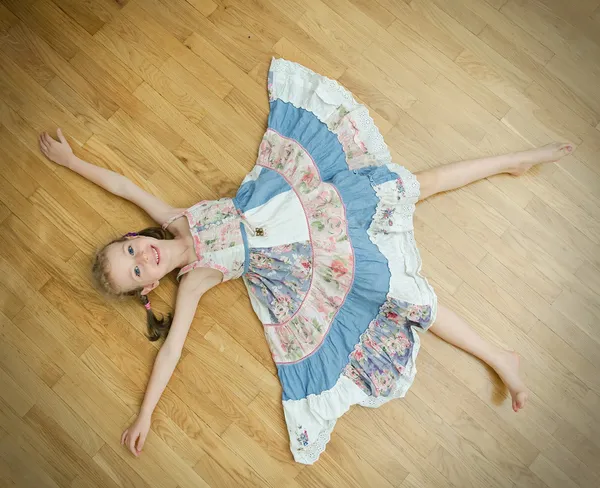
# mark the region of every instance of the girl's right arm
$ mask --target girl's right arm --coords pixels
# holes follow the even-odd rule
[[[132,425],[122,433],[121,444],[125,444],[135,456],[139,456],[150,428],[152,414],[177,365],[200,298],[206,291],[221,282],[223,275],[219,271],[208,269],[199,269],[193,271],[185,277],[178,289],[175,314],[169,333],[155,360],[153,369],[138,416]]]
[[[91,164],[75,156],[62,131],[58,128],[57,133],[59,141],[54,140],[47,132],[40,134],[39,141],[41,151],[48,159],[77,173],[113,194],[126,199],[137,205],[145,211],[157,222],[163,224],[182,209],[176,209],[150,194],[139,187],[126,177],[110,170]]]

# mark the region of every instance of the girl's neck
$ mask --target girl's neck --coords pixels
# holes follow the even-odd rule
[[[169,267],[170,271],[183,267],[190,263],[195,261],[195,251],[193,245],[193,241],[183,238],[176,238],[174,239],[164,241],[165,245],[164,246],[169,253],[170,259]]]

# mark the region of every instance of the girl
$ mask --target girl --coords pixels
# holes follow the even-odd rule
[[[414,239],[412,217],[417,201],[499,173],[521,174],[537,163],[555,161],[574,150],[571,144],[553,144],[534,150],[446,165],[414,174],[391,162],[389,151],[366,109],[337,83],[290,61],[272,60],[268,86],[271,109],[266,133],[261,143],[256,166],[244,180],[235,198],[201,202],[188,209],[174,208],[142,190],[125,177],[76,158],[59,128],[57,142],[46,133],[38,138],[41,150],[49,159],[76,172],[114,194],[139,205],[161,226],[131,233],[112,241],[98,253],[92,271],[102,290],[114,295],[138,295],[147,310],[149,339],[166,338],[158,354],[137,420],[123,432],[121,440],[136,456],[140,454],[151,426],[151,415],[178,362],[198,302],[209,289],[223,281],[243,277],[255,312],[263,324],[283,389],[283,407],[295,461],[312,465],[324,450],[337,419],[356,403],[371,408],[405,395],[415,376],[419,339],[415,331],[429,330],[444,340],[483,360],[496,371],[510,392],[515,413],[526,405],[528,392],[519,375],[519,357],[484,340],[455,313],[438,303],[434,291],[420,272],[421,260]],[[146,297],[167,273],[179,268],[179,284],[174,318],[156,319]]]

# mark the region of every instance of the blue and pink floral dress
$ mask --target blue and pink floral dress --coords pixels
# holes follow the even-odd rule
[[[419,342],[416,330],[425,330],[435,319],[437,299],[433,289],[420,274],[421,262],[414,238],[412,217],[419,194],[419,182],[408,170],[391,162],[389,151],[366,109],[336,82],[295,63],[274,58],[269,74],[270,111],[268,128],[260,146],[256,166],[244,180],[235,198],[198,203],[185,212],[194,238],[198,261],[182,269],[180,275],[198,266],[216,268],[224,273],[224,280],[243,277],[254,309],[262,323],[283,389],[283,407],[295,461],[312,465],[324,450],[337,419],[355,404],[374,408],[394,398],[403,397],[414,379]]]

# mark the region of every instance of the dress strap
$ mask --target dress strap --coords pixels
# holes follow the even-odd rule
[[[198,260],[194,262],[189,264],[181,268],[177,275],[177,280],[179,281],[183,275],[196,268],[201,265],[200,264]]]
[[[176,220],[185,215],[187,211],[187,209],[173,216],[163,223],[161,227],[165,230],[166,230],[168,226]]]
[[[210,260],[201,259],[189,264],[180,269],[177,275],[177,280],[179,281],[183,275],[195,269],[200,268],[210,268],[219,271],[224,274],[223,281],[231,280],[231,271],[226,267],[213,262]]]

